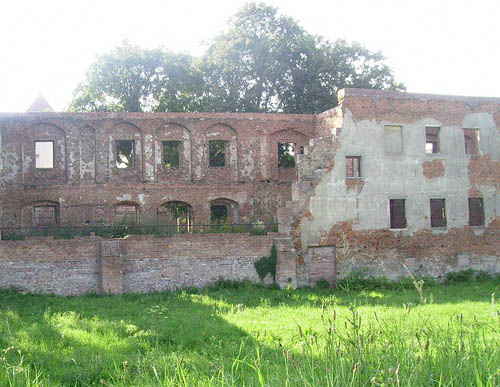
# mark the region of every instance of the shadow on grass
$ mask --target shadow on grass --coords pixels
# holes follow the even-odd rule
[[[258,355],[272,360],[265,372],[272,376],[273,368],[278,366],[276,359],[283,356],[283,351],[259,344],[245,332],[222,318],[216,304],[205,303],[198,297],[183,292],[142,295],[64,297],[35,295],[23,295],[10,291],[0,291],[0,358],[4,357],[3,369],[0,363],[0,382],[7,382],[6,373],[12,373],[10,381],[15,380],[15,373],[21,374],[29,371],[40,374],[45,385],[130,385],[164,383],[176,383],[170,378],[177,378],[185,372],[187,378],[192,377],[192,382],[203,380],[219,380],[231,374],[231,384],[258,385],[258,375],[255,370]],[[237,365],[248,370],[234,373],[235,359],[240,359]]]

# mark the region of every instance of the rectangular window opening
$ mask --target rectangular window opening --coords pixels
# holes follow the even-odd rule
[[[384,140],[385,152],[388,154],[403,154],[403,130],[402,126],[386,125],[384,128]]]
[[[346,159],[346,176],[349,178],[357,178],[361,177],[361,157],[359,156],[347,156]]]
[[[227,141],[217,140],[209,141],[209,167],[224,167],[226,164],[226,147]]]
[[[35,167],[38,169],[53,169],[54,165],[54,141],[35,141]]]
[[[390,199],[390,229],[403,229],[407,227],[407,224],[405,208],[405,199]]]
[[[468,154],[474,155],[479,154],[479,130],[477,129],[464,129],[464,137],[465,149],[465,153]]]
[[[484,226],[484,207],[482,198],[469,198],[469,226]]]
[[[439,136],[440,128],[438,127],[426,127],[426,154],[440,153],[440,145]]]
[[[58,226],[57,207],[53,206],[45,205],[47,206],[35,206],[33,214],[33,222],[35,226]]]
[[[116,164],[117,168],[122,169],[132,168],[134,166],[135,158],[135,140],[116,140],[116,147],[117,157]]]
[[[296,144],[291,142],[278,142],[278,168],[295,168],[295,152]]]
[[[445,203],[445,199],[430,199],[431,221],[431,227],[446,227],[446,216]]]
[[[179,152],[180,146],[180,141],[162,141],[163,155],[163,165],[168,168],[178,168],[180,163],[180,156]]]

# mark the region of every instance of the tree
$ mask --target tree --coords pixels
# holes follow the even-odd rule
[[[174,54],[161,49],[149,50],[124,42],[122,46],[117,47],[110,53],[99,56],[95,62],[88,71],[86,81],[78,86],[74,93],[74,98],[69,109],[73,111],[125,111],[134,112],[158,110],[163,111],[179,111],[190,110],[193,103],[192,99],[196,94],[194,88],[198,87],[195,76],[192,71],[192,58],[186,54]]]
[[[147,50],[125,43],[108,54],[101,55],[89,69],[86,81],[78,86],[70,109],[74,111],[202,111],[315,113],[326,110],[337,104],[336,94],[338,90],[345,87],[354,87],[404,90],[404,86],[396,83],[391,69],[385,64],[383,55],[379,52],[372,52],[357,43],[349,44],[343,40],[331,42],[307,32],[292,18],[278,14],[277,8],[260,3],[249,3],[242,8],[231,21],[229,30],[216,36],[208,47],[206,54],[197,60],[186,54],[174,54],[161,49]]]
[[[250,3],[243,7],[235,16],[231,23],[229,31],[220,35],[215,38],[203,60],[202,68],[210,95],[208,110],[221,111],[236,111],[314,113],[328,109],[336,104],[336,94],[339,89],[345,87],[359,87],[403,90],[404,86],[396,84],[391,70],[384,62],[384,57],[379,53],[371,52],[358,43],[350,45],[341,39],[333,43],[307,33],[293,18],[278,15],[276,8],[263,4]]]

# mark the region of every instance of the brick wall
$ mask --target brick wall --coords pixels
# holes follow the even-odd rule
[[[0,241],[0,288],[15,287],[27,292],[52,293],[63,295],[73,295],[87,293],[100,293],[145,292],[188,287],[202,287],[219,279],[260,281],[253,265],[255,261],[269,254],[275,235],[253,236],[246,234],[208,234],[206,235],[180,235],[169,238],[155,238],[151,236],[136,236],[123,239],[108,240],[97,237],[78,238],[71,240],[60,240],[48,238],[28,238],[23,241]]]
[[[46,293],[52,293],[64,295],[73,295],[85,293],[98,293],[100,286],[100,266],[99,262],[100,254],[100,238],[90,237],[81,239],[67,240],[56,240],[49,238],[27,238],[23,241],[0,241],[0,287],[15,287],[29,292]]]
[[[59,225],[79,225],[114,222],[115,204],[124,203],[137,206],[141,221],[146,224],[155,218],[159,207],[170,201],[181,201],[190,204],[195,224],[210,222],[210,201],[224,199],[232,201],[237,207],[238,222],[275,221],[277,209],[291,198],[291,183],[296,177],[295,167],[282,172],[278,167],[278,142],[291,142],[296,144],[298,150],[315,135],[315,115],[214,113],[187,114],[179,113],[1,113],[0,118],[0,181],[5,187],[0,223],[0,227],[28,227],[34,224],[34,206],[51,205],[57,207]],[[53,168],[36,168],[36,141],[53,143]],[[134,154],[132,165],[127,168],[118,168],[117,145],[121,141],[133,142]],[[209,144],[211,140],[224,141],[226,145],[223,166],[209,166]],[[175,141],[179,146],[179,164],[174,169],[163,162],[163,141]]]

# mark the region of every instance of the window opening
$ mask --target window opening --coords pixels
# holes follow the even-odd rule
[[[403,153],[403,135],[402,130],[403,130],[402,126],[386,125],[384,128],[384,140],[385,152],[388,154],[399,154]]]
[[[117,168],[121,169],[125,169],[130,168],[134,166],[135,154],[135,140],[116,140],[117,161],[116,159],[117,164]]]
[[[224,167],[226,163],[226,147],[227,141],[217,140],[210,140],[209,143],[209,167]]]
[[[115,205],[115,222],[117,223],[130,224],[134,224],[138,222],[137,210],[137,206],[133,205]]]
[[[446,227],[446,216],[445,203],[445,199],[430,199],[431,221],[431,227]]]
[[[53,141],[35,141],[35,167],[38,169],[53,169],[54,165],[54,145]]]
[[[211,223],[216,224],[227,223],[228,217],[228,209],[227,205],[221,204],[215,204],[211,206]]]
[[[168,168],[178,168],[180,163],[179,160],[179,153],[180,141],[162,141],[163,153],[163,165]]]
[[[426,127],[426,154],[440,153],[440,147],[439,136],[440,128],[438,127]]]
[[[361,157],[359,156],[347,156],[346,159],[346,176],[352,178],[357,178],[361,177],[361,171],[360,167]]]
[[[171,225],[175,225],[178,232],[179,231],[189,231],[192,224],[192,214],[191,207],[189,204],[182,202],[169,202],[158,208],[158,215],[162,224]]]
[[[482,198],[469,198],[469,226],[484,226],[484,207]]]
[[[391,220],[391,228],[406,228],[406,216],[405,199],[389,199],[389,205]]]
[[[289,142],[278,142],[278,168],[295,168],[295,143]]]
[[[479,130],[477,129],[464,129],[464,133],[465,153],[468,154],[478,154],[479,152]]]
[[[35,206],[33,214],[33,221],[34,225],[39,226],[57,226],[58,224],[57,211],[57,207],[54,205],[45,205],[43,206]]]

